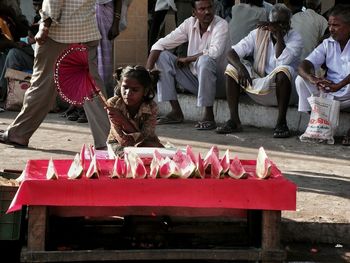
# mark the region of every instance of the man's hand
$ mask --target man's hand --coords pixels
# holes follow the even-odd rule
[[[258,28],[262,28],[261,29],[270,31],[270,32],[275,34],[277,33],[281,33],[285,34],[288,30],[285,25],[278,22],[260,21],[257,25]]]
[[[111,40],[112,40],[118,36],[120,32],[119,31],[119,20],[115,20],[117,21],[115,23],[114,21],[108,33],[108,39]]]
[[[182,58],[177,58],[176,63],[177,67],[181,68],[185,67],[190,64],[190,60],[189,62],[188,57],[180,57]]]
[[[317,88],[322,91],[327,93],[328,92],[334,92],[338,91],[341,87],[341,86],[331,81],[326,79],[322,79],[316,83]]]
[[[242,65],[238,70],[238,84],[244,87],[248,86],[248,84],[252,85],[252,80],[249,73],[246,68]]]
[[[49,27],[44,24],[46,23],[40,23],[38,32],[35,37],[36,42],[40,45],[44,45],[47,40],[49,32]]]

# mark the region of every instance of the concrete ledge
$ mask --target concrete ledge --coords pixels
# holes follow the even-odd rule
[[[281,230],[281,238],[284,243],[297,242],[314,243],[335,244],[350,244],[350,225],[346,223],[333,223],[307,222],[283,220]]]
[[[247,125],[264,128],[274,128],[278,112],[276,107],[268,107],[257,104],[251,100],[248,96],[243,95],[240,99],[239,111],[241,120],[243,125]],[[202,109],[196,106],[196,96],[189,94],[178,94],[178,98],[186,119],[192,121],[198,121],[201,117]],[[287,118],[289,128],[294,131],[303,133],[307,126],[309,119],[309,114],[298,112],[296,107],[289,107]],[[217,99],[214,104],[214,112],[217,123],[222,123],[229,119],[229,112],[226,100],[222,99]],[[350,112],[341,112],[338,127],[335,135],[340,136],[344,135],[350,127]],[[160,114],[167,114],[170,110],[170,104],[165,102],[163,103],[159,103],[159,110]]]

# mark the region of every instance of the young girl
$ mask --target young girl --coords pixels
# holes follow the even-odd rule
[[[108,150],[113,152],[117,155],[123,153],[123,148],[127,146],[144,147],[163,147],[155,133],[157,113],[158,109],[156,104],[153,100],[155,94],[153,88],[159,78],[159,71],[149,71],[141,66],[127,66],[126,68],[116,73],[118,83],[116,87],[116,95],[108,100],[108,114],[111,124],[111,128],[107,142]]]

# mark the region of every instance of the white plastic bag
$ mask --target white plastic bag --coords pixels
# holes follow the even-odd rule
[[[300,136],[300,140],[304,142],[306,141],[311,142],[325,142],[328,144],[334,144],[334,134],[336,129],[338,125],[340,106],[340,102],[333,99],[333,97],[328,96],[322,92],[319,96],[312,96],[307,99],[312,109],[309,122],[305,132]]]

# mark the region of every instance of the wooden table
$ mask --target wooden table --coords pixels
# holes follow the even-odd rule
[[[286,257],[286,252],[280,248],[280,227],[282,210],[296,210],[296,186],[281,175],[278,169],[274,166],[272,179],[262,180],[251,177],[245,180],[223,179],[123,179],[115,180],[102,176],[98,179],[89,179],[69,180],[65,177],[67,166],[71,160],[56,160],[55,163],[60,166],[59,173],[63,175],[57,180],[45,180],[45,174],[48,160],[28,161],[26,169],[26,177],[10,207],[9,212],[20,208],[24,205],[28,205],[28,240],[27,247],[23,249],[21,257],[22,262],[60,262],[93,261],[144,260],[244,260],[271,262],[283,261]],[[215,216],[235,214],[237,210],[259,211],[262,213],[261,226],[261,246],[255,247],[220,249],[142,249],[120,250],[90,250],[46,251],[46,239],[49,228],[49,215],[68,216],[86,215],[93,216],[142,214],[147,215],[151,214],[177,216]],[[256,161],[242,161],[247,170],[252,170]],[[105,161],[104,167],[109,170],[111,165],[110,161]]]

